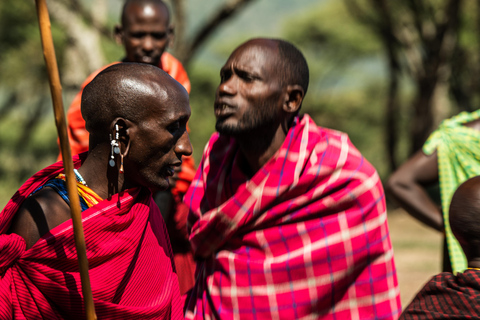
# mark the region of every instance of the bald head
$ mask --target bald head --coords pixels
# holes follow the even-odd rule
[[[478,176],[468,180],[459,186],[452,198],[449,213],[449,219],[452,231],[457,239],[460,243],[469,261],[475,258],[480,258],[480,176]]]
[[[162,19],[168,27],[170,23],[170,15],[169,10],[167,6],[163,1],[159,0],[127,0],[124,4],[122,10],[121,18],[121,22],[124,27],[128,26],[130,20],[130,16],[132,7],[136,7],[140,8],[151,7],[155,8],[162,17]]]
[[[159,106],[169,104],[179,93],[188,95],[182,86],[161,69],[147,64],[133,63],[120,63],[107,68],[97,75],[85,88],[83,92],[81,105],[82,115],[86,122],[86,128],[92,137],[106,142],[112,121],[120,117],[138,123],[158,110],[152,110],[152,105],[144,102],[148,99],[155,99]]]

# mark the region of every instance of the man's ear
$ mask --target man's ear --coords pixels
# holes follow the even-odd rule
[[[114,33],[115,41],[118,43],[116,44],[123,45],[124,43],[124,36],[123,29],[121,25],[116,25],[114,28]]]
[[[297,113],[300,108],[303,101],[304,95],[305,93],[303,89],[300,85],[288,85],[287,87],[287,91],[285,95],[285,101],[283,106],[283,110],[288,113]]]
[[[113,139],[117,140],[120,148],[120,153],[122,153],[124,157],[128,154],[130,146],[132,139],[132,134],[134,135],[135,130],[134,128],[134,124],[130,121],[126,119],[120,117],[113,120],[110,126],[110,131]]]
[[[175,35],[174,31],[175,31],[174,25],[173,24],[168,27],[168,35],[167,33],[168,42],[166,47],[173,47],[174,45]]]

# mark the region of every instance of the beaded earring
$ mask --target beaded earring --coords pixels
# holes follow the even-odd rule
[[[123,158],[123,154],[120,154],[121,162],[119,172],[120,174],[124,174]]]
[[[113,167],[115,166],[114,154],[120,154],[119,141],[118,143],[119,135],[119,128],[117,123],[115,126],[115,139],[112,139],[112,135],[110,134],[109,133],[109,137],[111,141],[111,153],[109,163],[110,166]],[[122,163],[123,165],[123,160]]]

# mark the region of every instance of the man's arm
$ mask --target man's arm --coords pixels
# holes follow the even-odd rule
[[[433,183],[438,182],[438,160],[436,152],[431,155],[427,155],[421,151],[418,151],[398,169],[392,174],[387,183],[386,190],[400,205],[404,209],[411,215],[420,221],[433,228],[439,231],[443,231],[443,220],[441,208],[435,204],[426,192],[425,186]]]
[[[31,248],[39,239],[53,228],[70,219],[70,211],[69,207],[63,199],[56,192],[49,188],[46,188],[27,198],[15,215],[11,225],[7,233],[14,233],[20,235],[26,242],[26,249]]]

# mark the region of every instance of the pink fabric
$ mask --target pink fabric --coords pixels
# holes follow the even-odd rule
[[[316,126],[309,116],[304,116],[296,119],[280,149],[249,181],[238,168],[239,154],[235,140],[218,134],[213,135],[205,149],[201,165],[184,199],[191,209],[189,224],[191,228],[190,238],[194,252],[201,260],[197,263],[196,284],[186,302],[186,318],[257,319],[297,319],[305,317],[332,319],[396,319],[400,315],[401,307],[391,244],[387,225],[384,193],[376,171],[350,142],[346,134]]]
[[[96,312],[99,319],[183,319],[177,276],[174,271],[171,249],[163,220],[147,189],[129,189],[119,195],[115,195],[84,211],[82,215],[90,270],[90,276]],[[34,175],[17,192],[0,214],[0,319],[85,319],[83,301],[71,220],[60,225],[45,235],[30,249],[26,251],[24,239],[15,234],[5,234],[16,212],[23,202],[36,188],[63,171],[62,163],[58,162]],[[78,156],[74,158],[76,168],[81,165]]]

